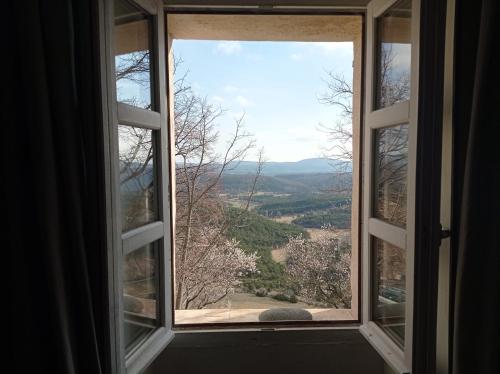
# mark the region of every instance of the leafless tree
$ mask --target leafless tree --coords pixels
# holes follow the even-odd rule
[[[340,112],[340,117],[334,125],[319,124],[319,129],[327,135],[328,145],[325,149],[326,156],[340,161],[335,164],[335,171],[339,176],[344,176],[339,186],[333,187],[336,192],[350,190],[345,175],[350,174],[352,166],[352,141],[353,111],[352,102],[354,93],[352,81],[343,75],[329,71],[325,80],[327,90],[319,98],[320,103],[338,108]],[[377,157],[378,161],[378,172],[381,177],[378,183],[387,186],[392,185],[388,193],[393,204],[391,216],[400,217],[406,213],[404,195],[405,191],[404,186],[406,171],[404,167],[407,137],[407,132],[403,126],[381,131],[386,133],[385,138],[390,137],[383,145],[379,144]],[[410,87],[409,70],[398,68],[395,63],[396,57],[390,44],[382,44],[377,78],[378,86],[376,90],[377,94],[377,107],[385,107],[409,99]]]
[[[219,141],[217,122],[225,112],[193,91],[187,80],[188,72],[180,73],[181,59],[174,59],[174,126],[175,130],[174,147],[176,188],[175,253],[175,308],[181,309],[203,308],[222,299],[238,285],[241,277],[255,270],[256,255],[245,253],[234,240],[227,238],[226,232],[230,224],[225,213],[226,205],[220,198],[221,188],[220,183],[224,173],[238,165],[256,145],[253,138],[244,128],[244,115],[235,120],[234,130],[222,152],[217,145]],[[124,126],[119,128],[122,148],[120,154],[122,187],[131,185],[134,190],[140,191],[138,204],[128,204],[128,220],[135,221],[143,215],[144,206],[153,206],[153,204],[144,204],[144,193],[152,189],[153,156],[154,158],[152,131]],[[142,75],[148,68],[148,59],[135,55],[121,59],[116,79],[128,79],[140,84],[150,84]],[[243,209],[248,208],[262,169],[262,151],[260,151],[258,166]]]
[[[410,96],[410,71],[406,67],[398,66],[396,59],[396,55],[393,50],[392,43],[382,43],[381,46],[377,80],[376,100],[377,108],[382,108],[390,106],[396,103],[408,100]]]
[[[326,80],[324,80],[327,86],[327,91],[319,98],[319,102],[326,105],[335,107],[340,109],[340,117],[334,125],[328,125],[320,124],[320,130],[327,134],[328,138],[328,145],[325,150],[327,156],[334,159],[344,161],[346,165],[352,163],[352,119],[353,111],[352,102],[354,93],[351,81],[341,74],[336,74],[329,70]]]
[[[176,220],[176,295],[175,300],[177,309],[200,308],[218,301],[226,296],[237,284],[237,278],[245,273],[255,270],[255,255],[245,255],[235,242],[229,240],[224,236],[230,224],[224,213],[225,204],[218,196],[220,192],[220,182],[224,173],[237,165],[238,161],[243,159],[254,146],[254,140],[243,130],[243,116],[236,121],[233,135],[227,143],[223,154],[218,154],[214,148],[218,137],[215,122],[222,112],[182,87],[175,87],[176,92],[182,92],[176,104],[175,117],[176,133],[175,150],[177,163],[176,172],[176,199],[177,203]],[[259,165],[247,200],[246,209],[255,190],[255,186],[261,170]]]
[[[379,130],[376,137],[374,185],[376,201],[375,202],[375,215],[397,225],[404,225],[406,222],[406,205],[407,165],[408,139],[408,129],[407,125],[399,125]]]
[[[120,98],[121,89],[120,88],[120,83],[125,82],[132,83],[143,88],[145,90],[149,90],[149,94],[151,95],[151,75],[150,54],[149,50],[145,50],[141,51],[136,51],[116,56],[115,57],[115,76],[117,84],[117,94],[122,102],[134,106],[146,109],[152,109],[152,100],[150,99],[143,100],[143,98],[136,96],[132,96],[130,92],[127,91],[126,95]]]
[[[328,71],[327,76],[324,80],[326,87],[326,91],[319,98],[319,102],[326,105],[335,107],[340,110],[340,117],[335,124],[331,125],[320,124],[320,130],[324,132],[328,135],[328,145],[325,151],[328,157],[352,162],[352,131],[353,109],[352,105],[354,92],[352,80],[343,75]],[[381,52],[380,67],[380,73],[377,79],[379,86],[377,98],[380,107],[385,107],[401,101],[407,100],[409,96],[410,83],[408,70],[399,70],[394,67],[395,56],[390,45],[383,48]]]
[[[118,130],[119,142],[120,177],[122,201],[122,229],[127,230],[135,227],[141,224],[149,222],[155,219],[154,198],[155,200],[154,185],[154,177],[152,137],[152,130],[126,126],[119,126]]]

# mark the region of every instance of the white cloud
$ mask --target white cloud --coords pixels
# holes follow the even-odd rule
[[[299,53],[293,53],[289,56],[291,60],[295,61],[299,61],[303,59],[303,55]]]
[[[242,46],[240,42],[236,41],[222,41],[216,44],[215,51],[216,53],[228,55],[236,55],[240,53],[242,49]]]
[[[243,107],[247,107],[255,105],[254,104],[252,101],[245,97],[241,95],[239,95],[235,97],[235,101],[240,105]]]

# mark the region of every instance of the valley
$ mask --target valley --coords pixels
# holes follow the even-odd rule
[[[316,172],[287,173],[279,174],[273,166],[270,173],[266,173],[267,164],[263,169],[247,211],[245,208],[255,175],[248,172],[252,166],[248,163],[233,169],[221,178],[221,188],[219,196],[227,206],[226,213],[231,224],[226,234],[228,238],[235,239],[246,253],[256,253],[258,257],[257,262],[257,272],[242,278],[240,284],[234,291],[208,308],[255,309],[266,307],[291,307],[295,306],[308,307],[324,307],[324,304],[299,297],[299,286],[287,274],[286,269],[288,258],[286,246],[291,238],[301,237],[310,242],[337,239],[341,241],[350,248],[351,206],[351,173],[331,173],[331,164],[322,160],[323,169],[318,166],[313,168]],[[283,171],[298,170],[298,166],[286,165]],[[343,186],[337,190],[331,186]]]

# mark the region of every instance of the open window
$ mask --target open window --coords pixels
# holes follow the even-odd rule
[[[363,226],[363,324],[361,331],[397,373],[410,372],[411,364],[413,297],[413,271],[415,216],[415,188],[417,119],[419,0],[376,0],[369,3],[367,15],[367,36],[364,141],[364,172],[363,195],[364,199]]]
[[[176,138],[172,167],[175,193],[174,290],[174,323],[177,328],[299,326],[353,324],[359,322],[359,215],[362,43],[362,15],[354,13],[284,14],[216,14],[167,8],[167,17],[170,93],[170,126]]]
[[[160,1],[116,0],[107,10],[110,16],[108,48],[112,89],[110,101],[111,183],[114,261],[112,267],[116,321],[114,333],[117,371],[135,373],[144,367],[171,341],[173,328],[214,327],[276,327],[325,326],[327,322],[352,326],[359,329],[397,373],[408,373],[411,367],[414,275],[413,270],[415,234],[415,200],[418,73],[419,0],[375,0],[369,3],[365,15],[357,13],[303,14],[298,11],[269,14],[218,14],[212,9],[206,13],[199,9],[164,9]],[[188,102],[194,97],[185,97],[184,76],[175,77],[175,40],[222,41],[263,41],[328,43],[351,42],[352,68],[349,88],[352,95],[344,104],[350,112],[350,161],[340,178],[350,183],[349,195],[325,196],[326,185],[319,186],[308,203],[320,207],[320,214],[310,211],[304,200],[265,191],[255,201],[254,178],[234,178],[234,173],[228,173],[226,181],[206,193],[199,189],[203,183],[211,185],[214,175],[224,176],[218,161],[199,162],[206,154],[199,151],[207,133],[191,125],[198,123],[189,118],[194,108],[200,120],[211,121],[207,107],[187,107],[189,111],[177,110],[175,94]],[[349,255],[347,263],[349,299],[342,307],[303,307],[308,314],[287,314],[269,319],[261,318],[266,310],[243,311],[223,306],[214,312],[213,305],[229,295],[227,282],[215,288],[213,303],[197,303],[196,296],[202,301],[212,284],[206,258],[213,255],[235,255],[238,261],[249,254],[237,248],[253,223],[267,222],[271,235],[284,229],[283,245],[295,240],[302,246],[300,222],[345,217],[349,211]],[[240,237],[225,237],[227,232],[181,226],[193,222],[192,217],[184,221],[193,200],[209,202],[197,212],[197,224],[215,223],[222,227],[224,214],[247,219],[238,223],[233,233],[239,230]],[[224,238],[218,252],[205,252],[189,261],[188,251],[178,252],[177,246],[196,231],[200,247],[214,247],[212,242],[202,242],[209,237]],[[339,232],[327,240],[323,259],[331,255],[335,266],[343,248]],[[304,294],[270,293],[270,287],[252,287],[256,297],[270,297],[293,304],[292,298]],[[303,186],[312,176],[279,177],[277,188]],[[293,228],[279,224],[284,211],[292,206],[306,210],[291,218],[295,221]],[[223,272],[234,263],[213,261],[226,282],[233,274]],[[230,184],[236,190],[243,182],[251,193],[244,196],[224,190]],[[197,285],[190,272],[198,266],[198,277],[207,277],[207,285]],[[194,155],[180,160],[177,146],[192,149]],[[237,156],[226,165],[229,169],[247,165]],[[242,274],[249,291],[258,278]],[[235,44],[227,43],[224,48],[234,51]],[[320,260],[311,262],[319,267],[327,266]],[[224,199],[202,200],[209,195]],[[202,136],[194,140],[194,131]],[[241,214],[242,203],[247,211]],[[363,34],[363,16],[366,27]]]
[[[118,372],[136,373],[143,369],[172,339],[170,305],[171,276],[170,251],[171,232],[170,227],[169,164],[168,143],[165,79],[165,53],[162,3],[158,1],[143,1],[115,0],[109,2],[109,73],[112,78],[110,84],[110,117],[109,134],[111,140],[112,180],[114,244],[113,280],[114,294],[116,365]]]

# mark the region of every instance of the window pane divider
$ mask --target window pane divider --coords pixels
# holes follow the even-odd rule
[[[127,104],[118,102],[117,105],[118,122],[123,125],[135,126],[155,130],[161,130],[161,117],[160,113],[153,111],[135,107]]]
[[[122,235],[122,240],[123,254],[124,256],[145,245],[155,241],[163,237],[164,235],[164,224],[162,221],[158,221],[140,227],[127,232]]]
[[[406,249],[406,230],[402,228],[388,223],[376,218],[370,218],[368,222],[368,228],[369,234],[375,236],[396,246],[402,249]]]
[[[376,129],[395,125],[409,122],[410,112],[410,104],[408,100],[403,102],[397,103],[387,107],[368,113],[367,118],[367,122],[371,129]]]

